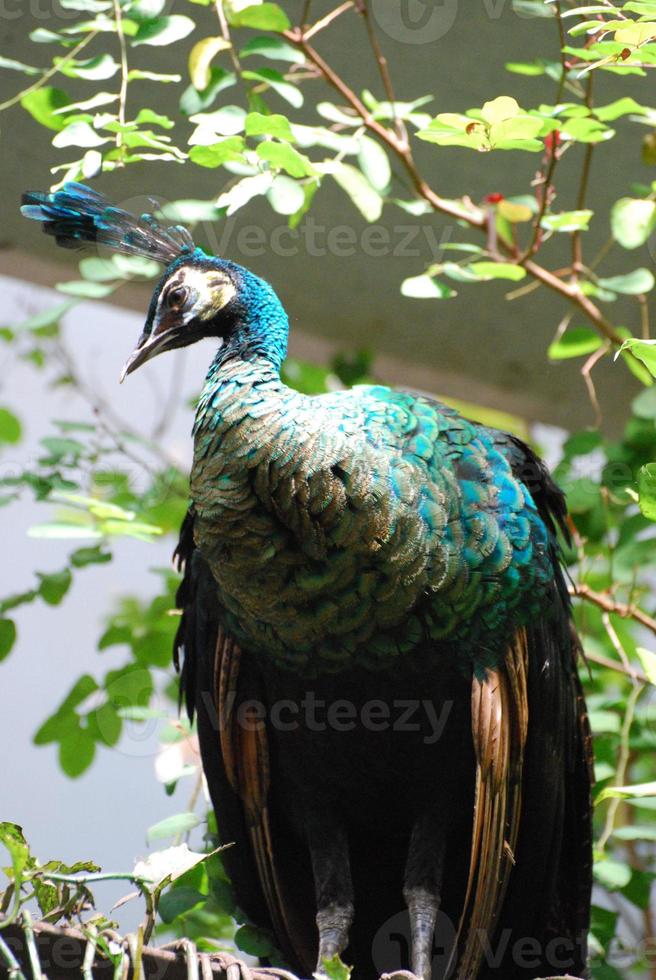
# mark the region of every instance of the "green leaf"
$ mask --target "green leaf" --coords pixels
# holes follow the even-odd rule
[[[89,733],[80,727],[73,737],[67,737],[60,742],[58,755],[60,765],[65,774],[72,778],[77,778],[89,768],[93,761],[95,754],[95,742]]]
[[[126,667],[113,671],[109,671],[105,679],[105,687],[108,697],[118,710],[128,706],[138,706],[143,707],[149,704],[153,691],[153,681],[149,670],[136,664],[132,663]]]
[[[642,514],[650,520],[656,521],[656,463],[652,462],[644,465],[639,469],[638,477],[639,506]]]
[[[613,292],[631,295],[637,295],[649,292],[654,286],[655,282],[653,274],[648,269],[640,267],[632,272],[621,275],[600,279],[598,281],[598,285]]]
[[[112,258],[102,258],[91,256],[82,259],[79,264],[80,273],[84,279],[94,282],[102,282],[113,281],[117,279],[118,273],[116,265],[113,263]]]
[[[37,75],[41,73],[40,69],[15,60],[2,57],[0,57],[0,68],[2,68],[19,71],[27,75]]]
[[[292,63],[302,64],[306,61],[303,53],[282,39],[277,37],[260,36],[250,39],[243,47],[240,52],[241,59],[254,55],[260,55],[273,60],[279,60]]]
[[[624,887],[629,883],[631,876],[631,869],[629,865],[623,862],[611,859],[605,859],[594,863],[594,878],[605,888],[612,892]]]
[[[56,287],[58,292],[78,298],[99,299],[111,294],[115,290],[116,283],[103,283],[96,281],[79,280],[65,283],[59,283]],[[114,281],[118,277],[115,269],[114,276]]]
[[[99,545],[94,547],[85,547],[75,550],[70,556],[70,561],[73,566],[77,568],[85,567],[91,564],[98,564],[110,562],[112,558],[111,552],[103,551]]]
[[[290,143],[296,142],[288,120],[285,116],[278,114],[264,115],[257,112],[251,112],[246,116],[245,129],[246,135],[251,136],[260,136],[264,135],[284,140]]]
[[[85,148],[99,146],[105,144],[110,141],[108,137],[101,137],[88,122],[80,121],[75,121],[70,123],[55,136],[52,142],[56,148],[65,148],[69,146],[77,146]]]
[[[651,234],[656,226],[656,202],[638,198],[621,198],[614,204],[611,213],[611,229],[613,237],[621,246],[627,249],[634,249],[644,244]]]
[[[189,153],[190,160],[197,165],[209,168],[215,168],[227,162],[241,160],[245,145],[243,137],[239,136],[230,136],[209,146],[193,146]]]
[[[303,103],[303,95],[300,89],[295,85],[285,80],[283,76],[278,72],[269,68],[262,68],[258,70],[246,70],[242,71],[242,77],[248,80],[265,83],[277,92],[283,99],[296,108],[300,108]],[[259,8],[247,8],[250,9],[261,9]]]
[[[200,819],[194,812],[184,812],[166,818],[149,827],[147,831],[147,839],[149,842],[167,838],[186,833],[200,824]]]
[[[505,95],[484,104],[483,108],[469,110],[467,114],[442,113],[416,134],[419,138],[442,145],[462,146],[481,151],[496,149],[509,150],[515,149],[535,152],[544,150],[543,142],[536,138],[543,130],[544,120],[524,113],[514,98]]]
[[[234,940],[239,949],[243,952],[249,955],[260,958],[269,956],[275,952],[275,948],[272,944],[270,937],[263,931],[252,925],[244,925],[239,928],[235,934]]]
[[[383,199],[357,167],[342,162],[332,175],[335,180],[342,189],[350,198],[352,202],[365,219],[370,222],[377,221],[382,212],[383,204]]]
[[[260,158],[269,162],[271,166],[277,169],[286,171],[290,176],[298,178],[315,175],[316,173],[309,159],[287,143],[267,140],[258,144],[256,152]]]
[[[631,406],[633,414],[640,418],[656,420],[656,386],[651,386],[637,395],[634,399]]]
[[[175,123],[168,116],[160,114],[149,108],[141,108],[135,120],[135,125],[150,124],[157,125],[165,129],[174,129]]]
[[[179,83],[181,80],[181,76],[177,74],[165,74],[139,69],[130,69],[128,76],[128,81],[137,80],[149,80],[162,83]]]
[[[362,136],[359,141],[358,164],[362,172],[372,186],[381,193],[387,189],[391,181],[391,169],[387,152],[377,141],[367,136]]]
[[[287,15],[276,3],[265,2],[260,4],[250,6],[230,15],[229,19],[232,26],[239,27],[247,27],[262,30],[281,32],[289,29],[291,25]]]
[[[167,16],[157,17],[147,20],[141,24],[135,36],[132,40],[133,45],[167,46],[188,36],[196,28],[193,20],[187,16],[174,14]]]
[[[232,48],[230,42],[219,36],[211,36],[203,39],[195,44],[189,56],[188,67],[190,78],[195,88],[200,91],[206,88],[211,79],[211,63],[218,53]]]
[[[88,715],[89,729],[94,736],[96,740],[101,742],[110,747],[116,745],[119,740],[122,729],[122,720],[118,713],[114,704],[108,701]]]
[[[636,651],[644,672],[651,684],[656,685],[656,653],[645,648],[641,647],[637,647]],[[654,514],[656,514],[656,496],[652,497],[654,509]],[[656,472],[654,478],[654,487],[652,487],[652,492],[656,487]],[[652,466],[656,469],[656,464],[649,464]],[[656,517],[651,517],[653,521]],[[656,835],[656,828],[654,828],[655,833]],[[650,516],[649,514],[644,516]]]
[[[284,215],[294,215],[304,206],[305,198],[303,186],[296,181],[284,175],[277,175],[266,194],[267,199],[275,212]]]
[[[232,72],[228,72],[216,66],[211,68],[210,75],[210,81],[207,87],[199,93],[192,84],[187,88],[180,99],[180,109],[182,113],[192,116],[211,107],[220,92],[236,84],[236,75]]]
[[[168,890],[159,900],[158,911],[161,918],[165,923],[169,923],[195,908],[200,904],[206,901],[206,896],[193,887],[180,886]]]
[[[622,344],[619,353],[629,351],[643,363],[653,377],[656,377],[656,341],[642,340],[635,338],[629,338]]]
[[[551,344],[548,349],[548,357],[552,360],[561,360],[588,355],[599,349],[602,345],[603,341],[599,334],[591,328],[582,326],[570,328],[560,337]]]
[[[0,407],[0,444],[15,444],[20,441],[22,432],[20,420],[8,408]]]
[[[575,210],[577,211],[564,212],[557,214],[551,214],[543,216],[540,226],[547,230],[561,232],[570,232],[574,231],[587,230],[590,220],[593,215],[593,211],[589,210]]]
[[[0,843],[6,848],[9,853],[12,865],[13,880],[17,888],[19,888],[23,872],[28,865],[30,858],[29,848],[23,834],[22,828],[16,824],[8,822],[0,822]]]
[[[526,270],[521,266],[516,265],[512,263],[485,261],[479,261],[470,264],[468,268],[480,279],[486,280],[499,279],[514,281],[521,281],[526,275]]]
[[[417,276],[408,278],[403,281],[401,285],[401,291],[402,295],[412,298],[443,299],[450,298],[457,295],[456,291],[427,274]]]
[[[641,784],[622,786],[614,786],[603,789],[597,798],[597,803],[601,802],[609,798],[634,799],[639,799],[656,797],[656,782],[650,782]]]
[[[220,195],[217,201],[217,206],[227,208],[227,216],[231,215],[242,207],[254,197],[266,193],[272,185],[274,177],[273,172],[268,172],[245,177],[227,191]]]
[[[60,572],[51,574],[37,573],[40,580],[39,593],[45,602],[50,605],[56,605],[60,604],[70,587],[72,580],[70,569],[65,569]]]
[[[102,537],[102,532],[90,525],[83,525],[72,523],[68,523],[63,522],[49,522],[31,526],[27,532],[29,537],[34,538],[54,540],[93,539],[98,539]]]
[[[95,81],[108,79],[113,77],[119,69],[119,64],[108,54],[104,54],[85,60],[73,60],[64,62],[63,58],[55,58],[54,61],[60,72],[69,77]]]
[[[156,852],[151,852],[145,861],[141,860],[136,863],[133,872],[135,877],[157,888],[161,887],[167,880],[174,881],[184,875],[213,856],[217,851],[203,854],[191,851],[185,843]]]
[[[0,662],[6,658],[11,651],[15,642],[17,634],[15,623],[11,619],[5,618],[0,618]]]
[[[66,301],[32,316],[14,327],[15,331],[37,331],[54,326],[59,323],[61,318],[74,304],[70,301]]]
[[[242,107],[234,105],[224,105],[219,109],[209,113],[196,113],[189,118],[198,126],[188,141],[192,145],[213,145],[218,137],[233,136],[243,132],[246,119],[246,112]]]
[[[70,104],[70,99],[66,92],[56,87],[46,86],[25,95],[21,100],[22,107],[41,125],[53,130],[63,130],[66,126],[66,120],[56,112]]]
[[[591,117],[576,117],[565,119],[560,130],[561,138],[582,143],[595,143],[607,140],[612,138],[614,134],[613,130],[607,127],[600,121]]]
[[[641,115],[647,114],[649,110],[638,103],[631,97],[622,97],[607,105],[595,107],[594,112],[596,117],[605,122],[614,120],[630,113]]]
[[[337,953],[331,957],[322,959],[323,972],[328,980],[349,980],[352,972],[352,968],[344,964]]]

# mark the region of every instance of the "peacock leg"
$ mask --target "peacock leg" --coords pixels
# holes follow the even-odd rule
[[[344,828],[336,818],[326,813],[314,813],[308,821],[307,828],[308,842],[312,863],[317,909],[316,921],[319,933],[319,948],[317,960],[317,972],[323,974],[323,961],[343,952],[349,942],[349,932],[354,913],[353,896],[347,837]]]
[[[445,848],[444,824],[433,811],[423,814],[416,821],[412,831],[405,870],[404,897],[409,911],[411,948],[411,971],[419,980],[431,980],[435,924],[440,904]]]

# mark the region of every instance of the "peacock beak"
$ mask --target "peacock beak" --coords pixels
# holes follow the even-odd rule
[[[131,373],[158,354],[172,347],[178,346],[177,342],[180,334],[180,326],[177,322],[176,325],[153,333],[143,332],[140,337],[134,350],[125,363],[120,378],[120,384]]]

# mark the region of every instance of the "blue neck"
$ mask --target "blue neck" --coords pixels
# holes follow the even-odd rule
[[[270,362],[277,373],[286,357],[289,325],[287,315],[277,295],[269,284],[241,266],[223,261],[223,265],[229,264],[239,283],[236,305],[235,325],[228,339],[217,352],[212,367],[218,366],[227,360],[237,357],[243,360],[262,358]]]

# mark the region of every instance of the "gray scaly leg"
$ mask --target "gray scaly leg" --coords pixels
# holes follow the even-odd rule
[[[317,907],[316,921],[319,933],[319,948],[317,960],[317,973],[323,973],[322,961],[341,954],[348,945],[350,928],[354,915],[353,895],[347,839],[343,827],[331,814],[317,813],[308,821],[308,842],[312,861]]]

